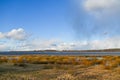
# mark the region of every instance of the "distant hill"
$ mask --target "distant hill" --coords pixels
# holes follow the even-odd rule
[[[33,50],[36,52],[120,52],[120,48],[117,48],[113,49],[107,49],[95,50],[60,50],[62,51],[54,50]]]
[[[40,50],[28,51],[9,51],[12,52],[120,52],[120,48],[116,48],[114,49],[106,49],[94,50]]]
[[[120,52],[120,49],[103,49],[99,50],[64,50],[62,51],[69,52]]]

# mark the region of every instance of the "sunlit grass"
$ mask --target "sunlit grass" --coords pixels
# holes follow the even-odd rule
[[[119,73],[120,75],[120,57],[118,56],[58,56],[40,55],[23,55],[19,56],[0,56],[0,80],[104,80],[116,80],[120,78]],[[113,76],[110,76],[111,75]]]

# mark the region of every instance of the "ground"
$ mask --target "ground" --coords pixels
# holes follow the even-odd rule
[[[14,65],[11,63],[4,63],[0,64],[0,80],[119,80],[120,78],[120,67],[118,67],[114,69],[104,69],[104,66],[102,65],[97,65],[86,67],[84,67],[80,65],[74,65],[66,64],[68,65],[63,64],[65,65],[53,64],[27,64],[24,66],[18,66]]]

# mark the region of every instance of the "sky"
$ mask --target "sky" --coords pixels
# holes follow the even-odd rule
[[[0,0],[0,51],[16,51],[21,50],[19,51],[30,50],[44,50],[48,49],[65,50],[79,50],[98,49],[119,48],[120,48],[120,8],[119,10],[120,4],[120,0]]]

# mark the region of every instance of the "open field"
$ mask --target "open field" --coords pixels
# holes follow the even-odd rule
[[[39,55],[23,55],[19,56],[0,56],[0,80],[119,80],[120,78],[120,57],[118,56],[101,56],[103,57],[97,56],[57,56]]]

